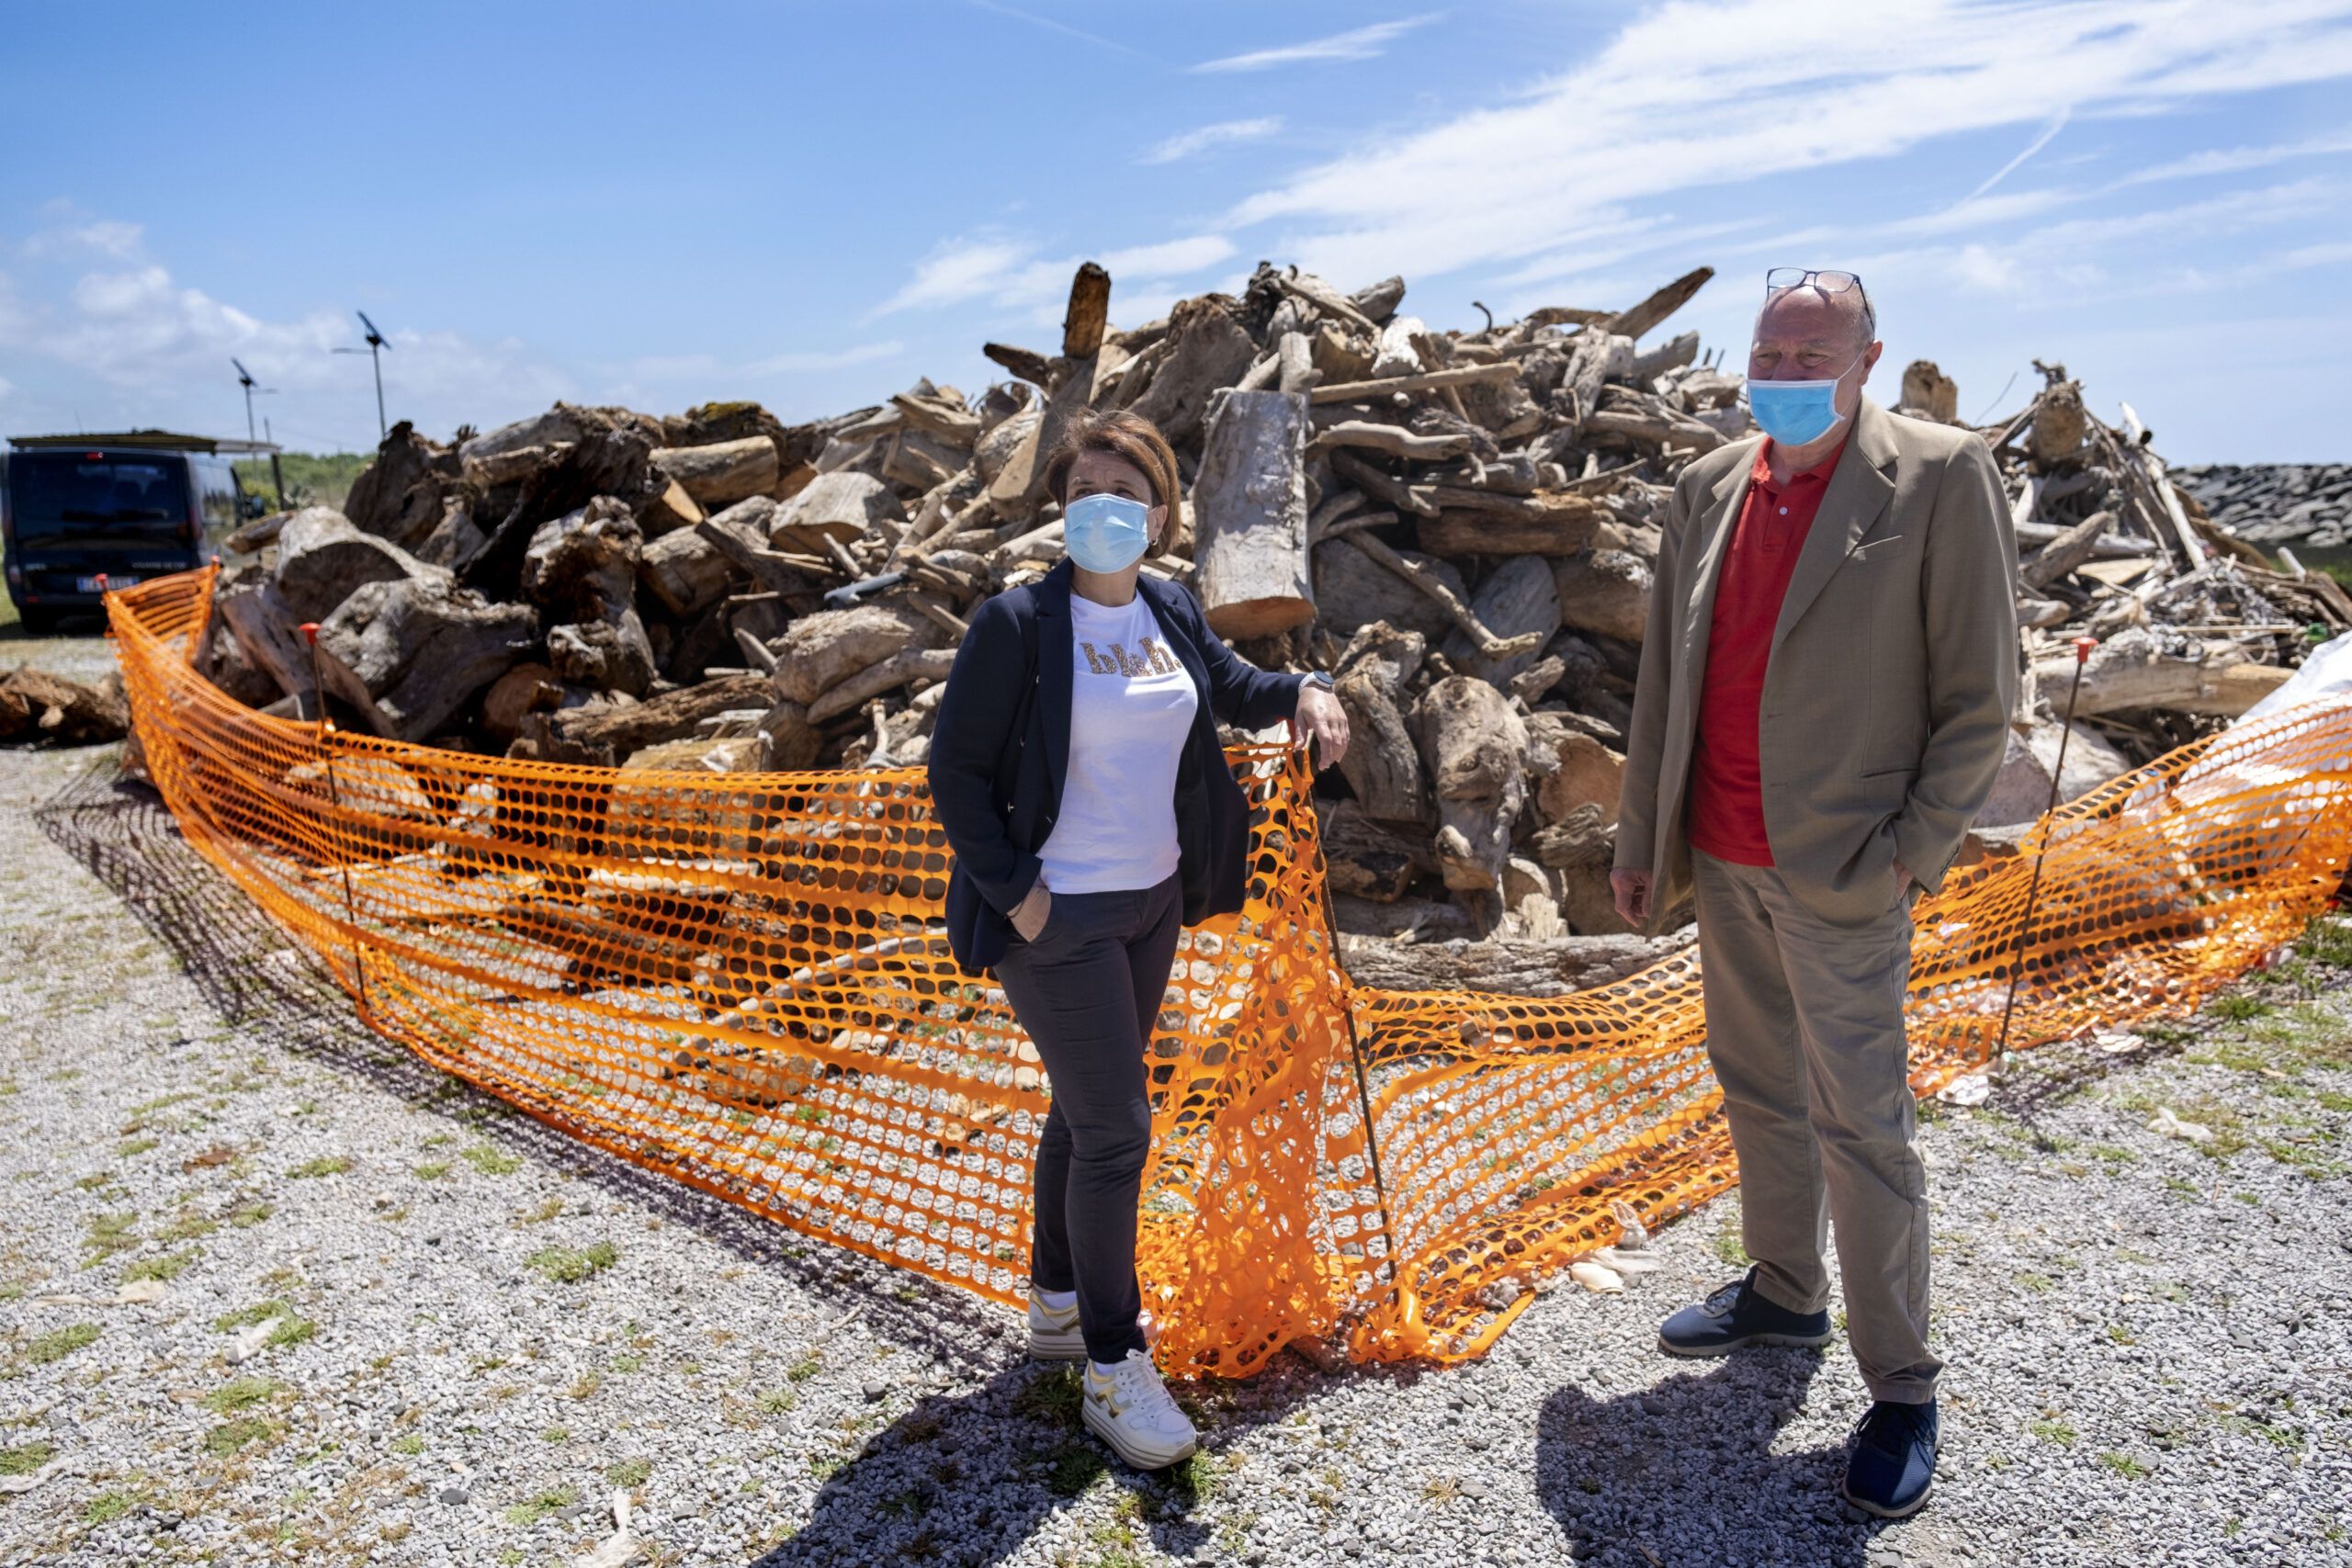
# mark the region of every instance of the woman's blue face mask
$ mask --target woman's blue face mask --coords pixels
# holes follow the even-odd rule
[[[1108,574],[1121,571],[1141,560],[1149,545],[1149,508],[1141,502],[1112,493],[1093,493],[1071,501],[1063,514],[1067,554],[1080,567],[1093,572]]]

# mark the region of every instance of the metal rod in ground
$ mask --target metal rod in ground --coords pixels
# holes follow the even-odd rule
[[[1363,1059],[1353,1020],[1350,982],[1340,961],[1340,942],[1326,876],[1313,891],[1323,911],[1330,964],[1339,980],[1340,1010],[1346,1031],[1350,1058],[1358,1089],[1367,1156],[1375,1188],[1383,1235],[1387,1247],[1391,1284],[1401,1289],[1402,1278],[1401,1258],[1394,1235]],[[1309,799],[1313,774],[1312,744],[1307,748]],[[1318,827],[1317,864],[1322,863]]]
[[[2011,968],[1995,1061],[2006,1055],[2022,959],[2030,934],[2051,825],[2062,786],[2063,764],[2074,718],[2076,698],[2085,666],[2098,640],[2088,636],[2075,638],[2075,661],[2071,680],[2057,759],[2052,767],[2050,795],[2042,819],[2024,916],[2012,953]]]
[[[330,740],[332,731],[323,702],[324,693],[317,645],[318,623],[305,623],[300,627],[309,649],[313,684],[312,697],[320,753],[328,784],[331,806],[339,816],[341,808]],[[338,842],[334,847],[352,932],[352,959],[359,1008],[363,1019],[369,1010],[357,916],[349,871],[349,858]]]

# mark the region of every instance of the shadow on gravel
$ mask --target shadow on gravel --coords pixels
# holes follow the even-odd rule
[[[1759,1568],[1863,1568],[1872,1539],[1885,1525],[1850,1509],[1839,1496],[1846,1447],[1774,1453],[1774,1434],[1797,1414],[1822,1359],[1817,1351],[1774,1349],[1745,1352],[1718,1361],[1706,1374],[1686,1373],[1603,1402],[1570,1385],[1549,1396],[1538,1420],[1537,1494],[1561,1527],[1577,1563],[1609,1568],[1714,1568],[1732,1562]]]
[[[1075,1367],[1042,1367],[1023,1359],[967,1393],[928,1397],[873,1439],[822,1483],[807,1525],[750,1568],[864,1568],[876,1563],[934,1563],[943,1568],[982,1568],[1006,1561],[1060,1512],[1099,1483],[1120,1488],[1133,1500],[1124,1521],[1105,1526],[1078,1550],[1077,1562],[1136,1562],[1144,1538],[1165,1555],[1184,1559],[1214,1544],[1215,1529],[1193,1517],[1225,1473],[1217,1451],[1252,1429],[1276,1422],[1331,1380],[1301,1369],[1275,1368],[1245,1384],[1210,1382],[1174,1390],[1204,1435],[1204,1456],[1170,1471],[1145,1473],[1127,1469],[1080,1423],[1080,1379]],[[1397,1369],[1356,1369],[1350,1378],[1413,1376]],[[1025,1355],[1020,1334],[1006,1337],[1005,1355]]]
[[[156,792],[104,763],[86,769],[33,811],[43,833],[106,886],[179,960],[184,970],[223,1020],[272,1044],[312,1058],[404,1100],[442,1113],[539,1163],[565,1170],[729,1248],[746,1263],[784,1275],[894,1343],[929,1352],[935,1366],[965,1378],[987,1376],[1012,1352],[996,1342],[1014,1323],[1011,1311],[846,1251],[815,1244],[771,1222],[598,1151],[432,1066],[358,1022],[350,999],[325,970],[187,843]]]

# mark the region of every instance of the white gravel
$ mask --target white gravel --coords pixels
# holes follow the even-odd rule
[[[607,1533],[615,1479],[633,1489],[648,1562],[1134,1564],[1161,1562],[1697,1564],[2352,1562],[2345,1501],[2352,1476],[2351,971],[2309,966],[2311,1003],[2292,981],[2242,987],[2280,1010],[2234,1023],[2211,1018],[2123,1056],[2069,1047],[2035,1054],[1979,1110],[1943,1110],[1927,1134],[1936,1185],[1939,1351],[1950,1361],[1939,1495],[1914,1522],[1869,1524],[1835,1501],[1845,1438],[1864,1397],[1846,1353],[1764,1352],[1694,1368],[1655,1353],[1657,1318],[1731,1273],[1736,1199],[1684,1220],[1658,1239],[1667,1268],[1612,1298],[1563,1290],[1538,1301],[1481,1364],[1320,1372],[1289,1357],[1255,1381],[1193,1389],[1210,1454],[1176,1480],[1119,1473],[1071,1418],[1066,1382],[1023,1364],[1010,1314],[821,1247],[576,1145],[424,1068],[353,1024],[343,998],[177,840],[152,794],[115,784],[111,753],[0,755],[0,1472],[50,1461],[30,1491],[0,1498],[0,1563],[200,1562],[566,1563]],[[296,1324],[237,1367],[221,1320],[272,1302]],[[37,1304],[43,1293],[107,1296],[139,1272],[172,1274],[149,1304]],[[612,1260],[577,1283],[543,1279],[534,1258],[605,1246]],[[2222,1129],[2207,1150],[2144,1129],[2156,1104]]]

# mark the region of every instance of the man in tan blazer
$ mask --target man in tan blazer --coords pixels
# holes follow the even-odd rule
[[[2000,767],[2017,682],[2016,547],[1996,468],[1977,434],[1889,414],[1860,393],[1882,351],[1868,296],[1852,274],[1776,272],[1757,322],[1749,366],[1750,407],[1766,434],[1700,457],[1680,475],[1664,525],[1631,726],[1612,879],[1621,915],[1645,928],[1690,892],[1697,913],[1710,1058],[1722,1087],[1742,1179],[1747,1277],[1668,1319],[1660,1345],[1678,1355],[1721,1355],[1751,1343],[1821,1345],[1830,1338],[1824,1251],[1834,1215],[1849,1340],[1874,1402],[1849,1455],[1845,1494],[1861,1508],[1898,1517],[1923,1504],[1934,1468],[1938,1359],[1928,1351],[1928,1212],[1907,1069],[1903,1009],[1917,891],[1938,889]]]

